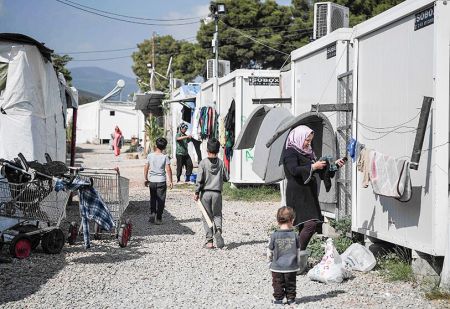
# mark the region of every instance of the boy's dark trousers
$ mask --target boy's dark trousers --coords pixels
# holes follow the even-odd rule
[[[285,296],[289,300],[295,300],[296,296],[296,272],[282,273],[272,272],[272,284],[274,291],[273,295],[276,300],[282,300]]]
[[[156,219],[161,220],[163,212],[165,205],[167,186],[166,182],[150,182],[149,186],[150,190],[150,209],[151,213],[156,213]]]
[[[176,155],[177,165],[177,172],[176,177],[177,175],[177,181],[180,181],[181,173],[182,175],[182,169],[184,165],[186,169],[186,177],[190,176],[192,174],[193,164],[191,159],[189,155]]]

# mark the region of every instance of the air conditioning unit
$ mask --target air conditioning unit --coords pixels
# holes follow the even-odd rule
[[[185,85],[185,81],[182,79],[173,78],[172,81],[172,89],[177,89],[184,85]]]
[[[230,61],[224,60],[219,60],[218,67],[218,77],[222,77],[230,73]],[[214,65],[215,59],[208,59],[207,62],[207,79],[213,78],[215,74],[214,73],[215,67]]]
[[[314,15],[313,38],[314,40],[318,39],[332,32],[337,29],[349,26],[349,8],[330,2],[319,2],[314,4]]]

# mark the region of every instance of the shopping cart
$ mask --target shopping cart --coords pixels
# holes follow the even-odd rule
[[[0,248],[7,242],[11,256],[19,258],[27,258],[30,254],[31,250],[36,248],[40,242],[44,252],[52,254],[58,253],[62,250],[65,240],[64,234],[60,227],[61,222],[65,215],[66,205],[70,194],[64,191],[56,192],[54,188],[54,184],[58,177],[43,173],[50,166],[45,166],[36,162],[29,162],[41,171],[31,168],[23,156],[19,153],[19,157],[12,161],[0,159],[0,165],[2,172],[0,176]]]
[[[115,222],[115,235],[118,239],[120,247],[126,247],[131,237],[132,229],[132,224],[130,220],[122,217],[129,203],[129,179],[121,176],[117,168],[85,168],[78,172],[78,175],[91,181],[94,188],[98,191],[109,210]],[[94,224],[94,239],[100,239],[101,230],[97,224]]]

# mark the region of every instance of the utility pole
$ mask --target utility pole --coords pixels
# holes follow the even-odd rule
[[[217,79],[219,77],[218,72],[219,65],[218,64],[218,56],[219,46],[218,27],[218,22],[219,16],[217,10],[216,10],[214,14],[215,27],[214,40],[215,61],[214,64],[214,75],[213,77]]]
[[[152,59],[151,68],[150,85],[151,91],[155,91],[155,71],[156,67],[155,62],[155,40],[156,36],[155,32],[153,32],[152,39]]]
[[[214,73],[213,75],[215,87],[215,96],[216,108],[218,103],[219,98],[218,91],[219,65],[219,31],[218,27],[219,15],[225,14],[225,4],[216,2],[211,2],[210,7],[210,16],[214,17],[215,27],[215,31],[213,41],[213,45],[215,54],[214,69]]]

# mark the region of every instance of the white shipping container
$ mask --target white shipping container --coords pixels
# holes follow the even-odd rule
[[[296,50],[291,53],[292,81],[292,105],[291,112],[295,116],[312,111],[312,105],[333,105],[345,103],[351,103],[351,90],[343,96],[340,87],[350,85],[353,66],[353,50],[351,42],[352,28],[341,28],[319,39]],[[333,219],[338,215],[343,216],[347,215],[351,208],[351,197],[346,194],[347,189],[341,187],[344,182],[336,182],[337,178],[345,181],[345,173],[347,178],[351,178],[351,169],[349,164],[332,179],[331,195],[335,197],[326,199],[327,203],[320,201],[322,214]],[[334,147],[339,157],[345,156],[347,139],[350,139],[350,131],[337,132],[338,127],[351,124],[351,112],[322,111],[332,125],[336,136]],[[350,190],[350,184],[347,184],[348,190]],[[330,152],[323,155],[332,155]],[[340,211],[335,207],[340,206]],[[339,205],[338,200],[342,201]]]
[[[217,107],[220,117],[225,117],[230,107],[233,100],[235,101],[235,140],[250,115],[260,104],[264,104],[269,107],[280,106],[272,99],[281,97],[280,86],[280,70],[255,70],[239,69],[219,79],[218,93],[219,97]],[[250,184],[263,183],[260,177],[253,172],[252,167],[254,153],[253,149],[246,149],[242,150],[234,150],[230,163],[230,182],[237,184]],[[290,109],[290,104],[281,104],[286,108]]]
[[[410,158],[415,140],[418,117],[424,96],[434,97],[423,144],[419,170],[411,170],[411,178],[413,190],[412,200],[403,203],[391,198],[375,195],[370,187],[361,188],[362,175],[353,170],[352,206],[352,229],[357,232],[419,251],[435,255],[444,255],[447,245],[449,222],[449,131],[450,21],[450,4],[445,1],[409,0],[355,27],[354,32],[354,72],[353,99],[355,103],[353,132],[359,142],[372,149],[397,158]],[[393,130],[396,126],[404,124],[401,128]]]

